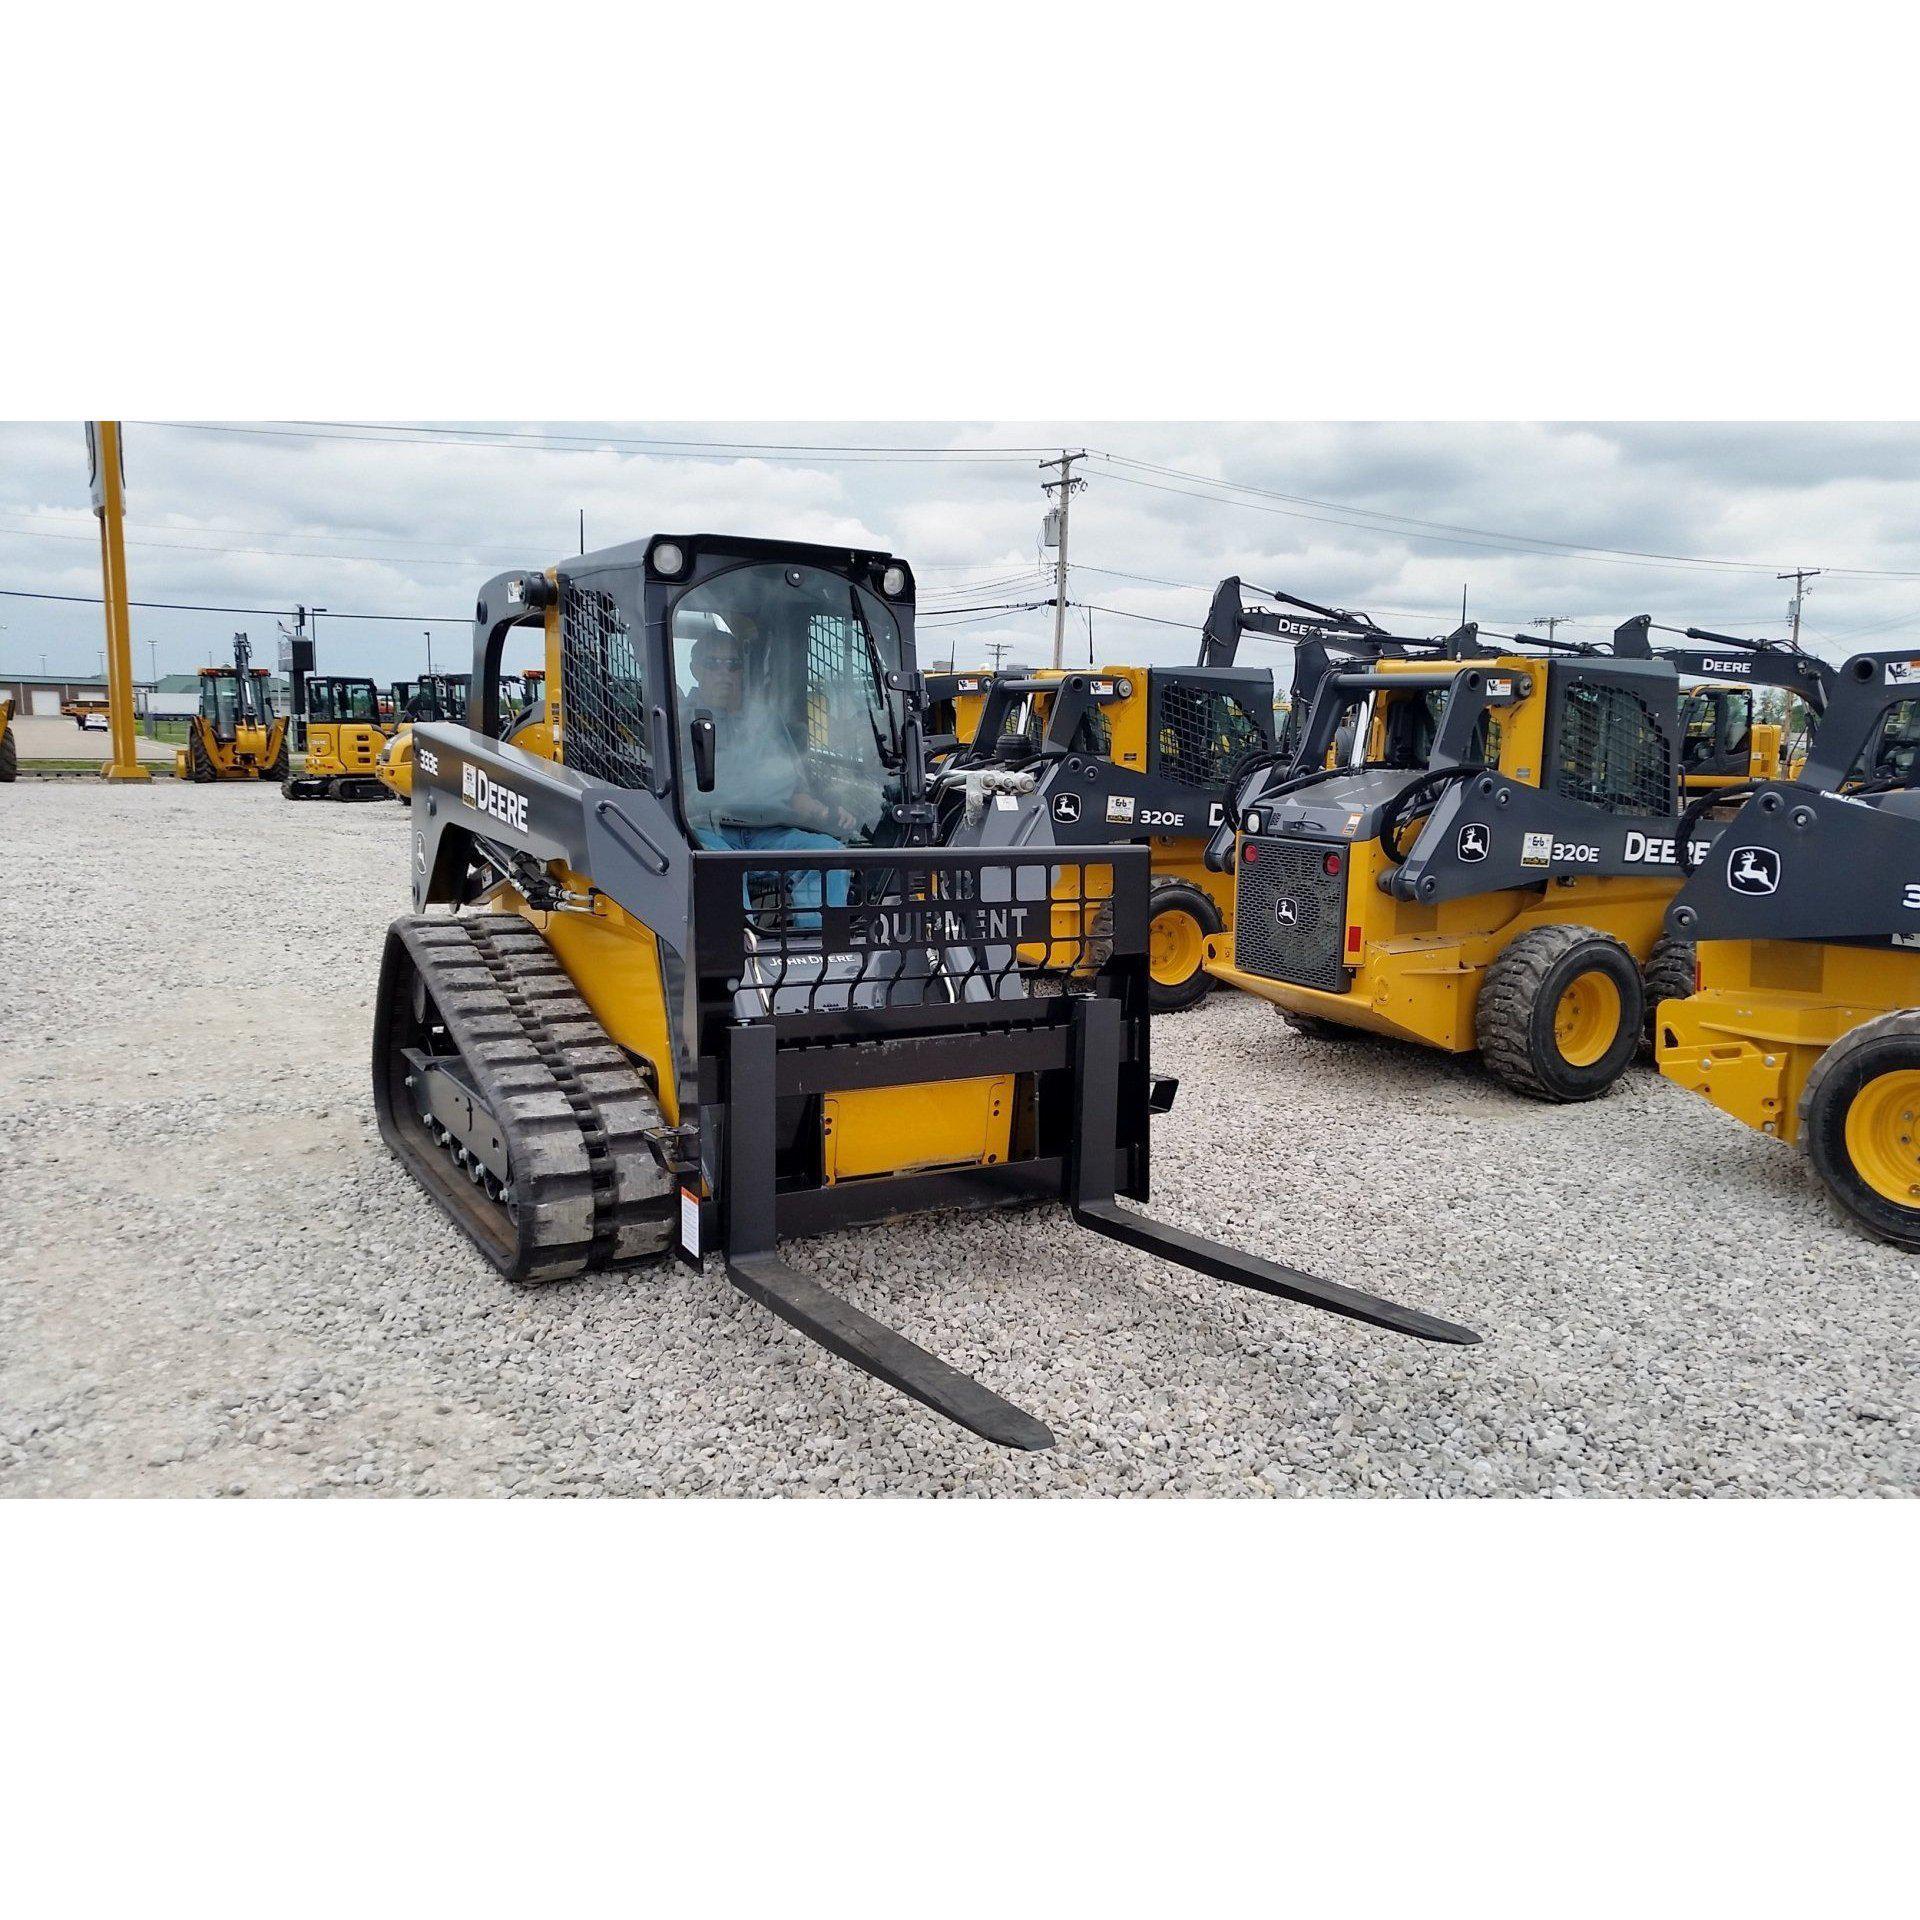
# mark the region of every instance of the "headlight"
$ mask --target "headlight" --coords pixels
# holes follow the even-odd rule
[[[650,558],[655,572],[666,577],[673,577],[680,573],[685,563],[685,554],[678,544],[668,541],[657,543],[652,550]]]
[[[897,563],[888,566],[882,574],[880,583],[882,594],[889,598],[898,598],[904,594],[907,588],[908,580],[906,569]]]

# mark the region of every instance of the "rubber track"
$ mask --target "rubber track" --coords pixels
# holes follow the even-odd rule
[[[1548,973],[1568,952],[1590,940],[1612,938],[1600,930],[1572,922],[1531,929],[1511,942],[1487,969],[1475,1011],[1476,1042],[1484,1062],[1501,1080],[1546,1102],[1565,1103],[1568,1097],[1541,1081],[1534,1067],[1529,1040],[1530,1019]]]
[[[610,1040],[536,930],[514,915],[469,915],[457,919],[417,918],[397,925],[451,1036],[503,1131],[514,1176],[518,1247],[510,1264],[488,1249],[503,1270],[526,1279],[561,1279],[593,1268],[655,1258],[666,1249],[672,1229],[673,1188],[644,1137],[662,1121],[644,1076]]]

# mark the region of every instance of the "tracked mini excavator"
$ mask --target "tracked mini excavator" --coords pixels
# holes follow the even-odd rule
[[[304,682],[307,729],[305,763],[301,775],[287,774],[281,785],[288,799],[383,800],[388,791],[376,776],[380,755],[390,739],[382,723],[378,688],[372,679],[335,676],[308,676]]]
[[[247,634],[236,633],[233,666],[213,666],[200,669],[199,711],[188,721],[188,743],[175,753],[175,776],[201,783],[244,780],[286,780],[290,765],[287,719],[274,713],[269,671],[251,666],[252,649]]]
[[[933,778],[941,843],[961,847],[1080,847],[1137,844],[1150,851],[1149,1004],[1159,1014],[1195,1004],[1214,984],[1202,965],[1204,939],[1231,924],[1232,884],[1203,865],[1206,838],[1221,821],[1228,782],[1244,760],[1270,747],[1273,702],[1271,672],[1257,669],[1130,665],[1068,670],[1005,670],[986,678],[969,741],[947,755]]]
[[[1744,803],[1673,901],[1667,920],[1672,938],[1697,943],[1697,990],[1677,992],[1656,1010],[1656,1058],[1663,1074],[1766,1135],[1799,1144],[1840,1206],[1873,1234],[1920,1252],[1920,657],[1910,650],[1856,655],[1837,670],[1807,761],[1796,780],[1764,780],[1733,795]],[[1706,804],[1702,799],[1683,816],[1678,838],[1689,843]]]
[[[1589,1100],[1612,1086],[1646,1038],[1646,1008],[1692,972],[1691,951],[1663,944],[1662,921],[1682,875],[1676,862],[1678,681],[1672,663],[1653,659],[1644,615],[1617,629],[1611,651],[1573,643],[1487,644],[1470,624],[1414,656],[1332,668],[1322,676],[1293,756],[1251,766],[1207,855],[1236,871],[1235,934],[1208,941],[1208,967],[1233,985],[1277,1004],[1298,1032],[1327,1039],[1357,1029],[1480,1057],[1513,1089],[1548,1102]]]
[[[993,1442],[1030,1449],[1051,1443],[1045,1425],[782,1262],[778,1239],[940,1208],[1052,1198],[1090,1230],[1225,1281],[1431,1341],[1472,1342],[1464,1328],[1176,1229],[1120,1203],[1148,1197],[1149,1116],[1172,1105],[1173,1085],[1150,1070],[1146,967],[1150,855],[1145,847],[957,849],[933,845],[935,810],[925,793],[911,570],[887,554],[715,536],[661,536],[489,581],[479,593],[468,721],[416,727],[412,870],[416,912],[390,929],[374,1015],[373,1086],[381,1133],[417,1180],[506,1277],[530,1281],[717,1251],[732,1284],[825,1347]],[[508,635],[530,624],[544,633],[550,731],[501,740],[498,673]],[[1071,944],[1053,937],[1062,894],[1096,905]]]

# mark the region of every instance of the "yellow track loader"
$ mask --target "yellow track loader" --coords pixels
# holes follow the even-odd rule
[[[376,1000],[372,1077],[380,1130],[405,1167],[505,1277],[530,1282],[717,1251],[729,1282],[818,1343],[981,1436],[1012,1447],[1049,1445],[1047,1427],[782,1261],[779,1240],[928,1210],[1053,1199],[1082,1227],[1228,1282],[1428,1340],[1472,1342],[1466,1329],[1162,1224],[1121,1203],[1147,1198],[1150,1116],[1171,1106],[1174,1084],[1151,1072],[1146,962],[1150,855],[1143,846],[958,849],[934,845],[935,809],[925,792],[911,569],[888,554],[717,536],[661,536],[490,580],[479,592],[467,722],[416,725],[410,861],[416,912],[390,928]],[[503,740],[498,670],[509,635],[531,625],[545,636],[547,723]],[[1064,964],[1048,931],[1062,898],[1100,903],[1099,933]]]
[[[1661,946],[1663,918],[1682,876],[1676,861],[1678,684],[1673,664],[1652,658],[1644,616],[1618,629],[1612,652],[1563,643],[1546,654],[1486,645],[1469,625],[1417,656],[1331,669],[1321,681],[1293,756],[1250,768],[1207,855],[1236,871],[1235,933],[1208,941],[1208,967],[1223,980],[1277,1004],[1299,1032],[1323,1038],[1358,1029],[1481,1058],[1510,1087],[1543,1101],[1587,1100],[1611,1088],[1644,1041],[1647,1008],[1691,965],[1691,954]]]
[[[1764,781],[1740,791],[1741,806],[1675,899],[1667,921],[1673,938],[1697,943],[1697,991],[1680,988],[1656,1010],[1656,1056],[1661,1072],[1766,1135],[1799,1144],[1839,1204],[1870,1233],[1920,1252],[1920,661],[1911,650],[1857,655],[1839,669],[1805,767],[1797,780]],[[1689,843],[1704,802],[1682,819],[1678,838]]]
[[[290,765],[287,719],[274,713],[269,671],[251,666],[251,646],[246,634],[234,635],[234,664],[200,669],[199,711],[189,720],[187,745],[175,751],[175,777],[202,783],[244,780],[286,780]]]
[[[383,800],[388,792],[375,773],[389,736],[381,721],[379,692],[372,679],[330,676],[308,676],[302,685],[306,710],[306,755],[302,773],[283,778],[283,792],[288,799]]]

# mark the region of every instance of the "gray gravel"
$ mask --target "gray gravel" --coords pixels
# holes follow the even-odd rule
[[[288,805],[274,789],[23,782],[0,793],[7,852],[0,935],[7,1012],[0,1075],[0,1492],[16,1494],[957,1493],[1900,1494],[1920,1470],[1915,1264],[1842,1223],[1798,1160],[1640,1068],[1606,1101],[1557,1111],[1516,1101],[1472,1067],[1380,1043],[1298,1039],[1265,1005],[1220,995],[1157,1028],[1157,1061],[1184,1081],[1176,1112],[1158,1123],[1157,1211],[1475,1325],[1480,1348],[1427,1347],[1188,1276],[1067,1226],[1057,1210],[934,1219],[795,1245],[792,1260],[1049,1421],[1061,1443],[1043,1456],[995,1452],[829,1357],[735,1294],[714,1267],[517,1290],[496,1279],[379,1145],[367,1093],[370,1008],[384,923],[404,907],[404,814],[394,806]]]

